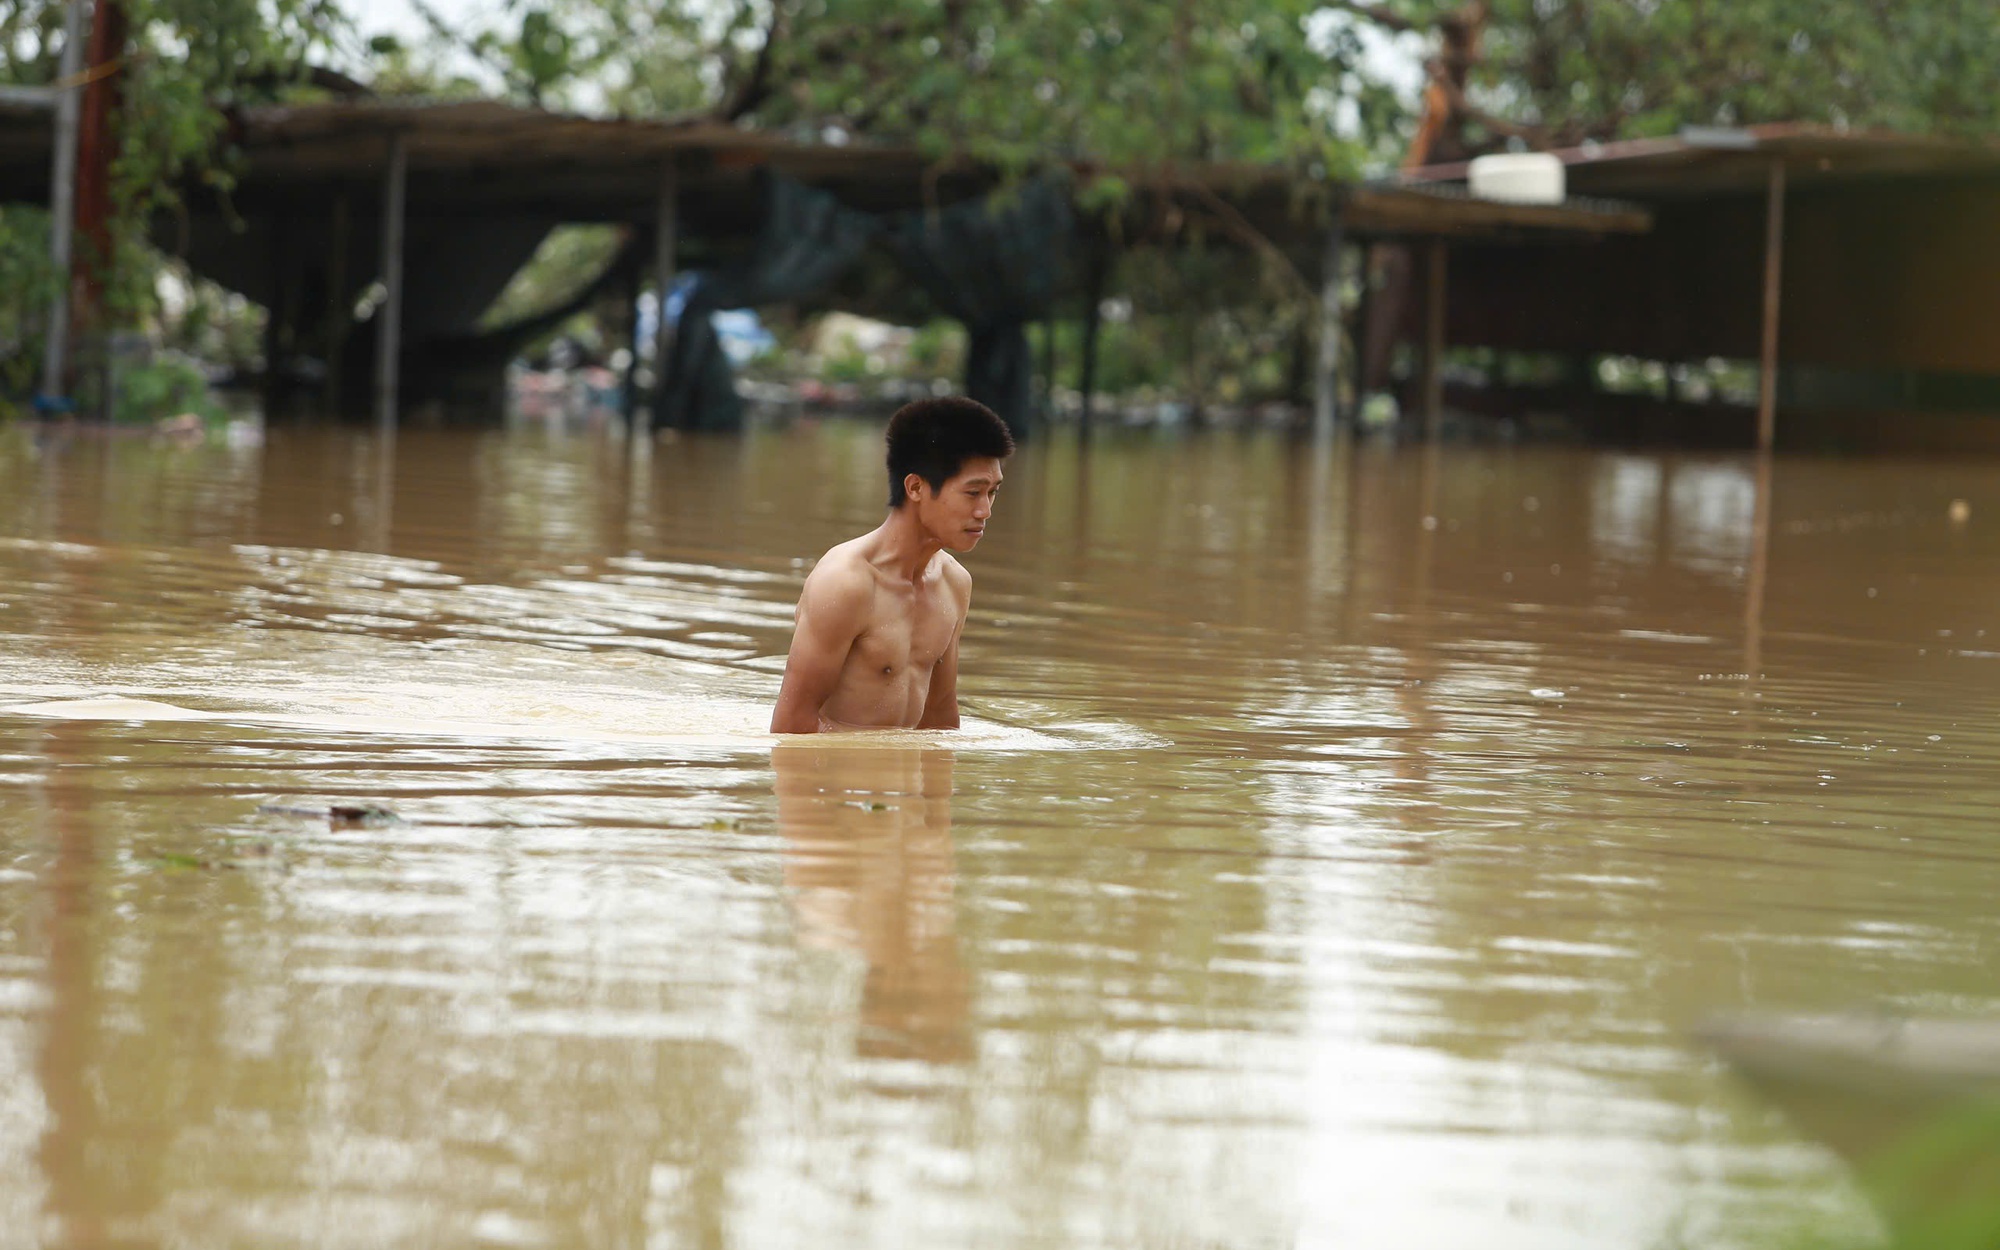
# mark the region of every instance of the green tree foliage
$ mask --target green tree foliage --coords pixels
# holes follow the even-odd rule
[[[1317,6],[1309,0],[1100,0],[1086,5],[1019,0],[941,0],[933,5],[881,0],[798,0],[772,7],[759,55],[728,76],[724,107],[764,123],[908,139],[939,155],[966,152],[1018,168],[1057,156],[1122,166],[1181,160],[1228,160],[1327,166],[1343,155],[1315,89],[1347,68],[1358,47],[1313,48],[1304,21]]]
[[[530,317],[573,298],[612,261],[625,237],[621,227],[593,224],[558,227],[543,242],[529,262],[515,275],[480,320],[483,327],[493,328]]]
[[[1126,166],[1190,160],[1239,160],[1351,171],[1364,150],[1386,155],[1411,133],[1413,120],[1362,53],[1364,29],[1416,33],[1430,43],[1431,74],[1452,107],[1441,154],[1669,133],[1683,125],[1799,120],[1933,132],[1985,132],[2000,124],[2000,6],[1986,0],[921,0],[502,0],[489,27],[458,31],[433,13],[435,30],[473,52],[520,98],[648,115],[695,111],[817,138],[872,138],[914,143],[938,157],[969,155],[1019,170],[1056,156]]]
[[[1453,106],[1437,156],[1449,157],[1520,142],[1538,148],[1672,133],[1684,125],[1738,125],[1787,120],[1932,133],[1981,133],[2000,127],[2000,7],[1987,0],[1447,0],[1325,0],[1349,22],[1436,33],[1429,78]]]
[[[186,179],[201,179],[226,190],[229,184],[228,156],[221,142],[227,105],[311,90],[310,60],[343,28],[345,18],[333,0],[121,0],[131,36],[118,73],[117,149],[112,163],[113,247],[106,298],[112,317],[129,325],[155,310],[160,261],[147,244],[148,226],[160,212],[171,210]],[[48,300],[57,281],[46,265],[47,214],[39,209],[9,206],[0,223],[0,313],[0,339],[10,363],[0,384],[17,395],[29,387],[30,362],[39,356]],[[0,7],[0,83],[46,87],[56,80],[63,35],[63,6],[60,0],[15,0]]]
[[[309,58],[326,45],[345,20],[333,0],[123,0],[132,33],[119,120],[119,153],[113,169],[113,194],[123,262],[116,269],[123,279],[116,293],[128,306],[150,299],[152,267],[130,251],[141,247],[152,215],[173,205],[183,179],[192,176],[227,190],[230,170],[220,143],[227,106],[307,90]]]
[[[48,306],[58,287],[48,260],[48,213],[21,205],[0,205],[0,415],[12,409],[7,397],[30,395],[36,383]]]
[[[1497,8],[1493,61],[1484,78],[1497,99],[1516,101],[1524,118],[1569,138],[1667,134],[1682,125],[1794,120],[1927,131],[1989,129],[2000,119],[2000,8],[1986,0],[1937,0],[1893,4],[1867,0],[1684,0],[1663,4],[1574,0],[1508,0]]]
[[[609,0],[603,5],[578,3],[573,0],[503,0],[486,24],[470,26],[451,19],[426,0],[411,0],[412,7],[429,28],[435,44],[431,49],[409,50],[393,39],[378,39],[371,49],[392,76],[377,75],[377,88],[387,94],[464,95],[469,87],[484,95],[470,80],[444,69],[436,53],[446,47],[469,56],[514,99],[540,107],[577,106],[577,95],[594,89],[622,58],[635,34],[627,24],[644,16],[643,7],[624,0]]]
[[[113,163],[114,235],[119,253],[111,295],[113,307],[129,316],[150,302],[155,268],[143,254],[146,224],[154,213],[172,205],[183,177],[195,176],[226,187],[229,171],[219,144],[227,104],[305,89],[308,59],[345,21],[333,0],[121,0],[132,36],[119,75],[118,149]],[[55,81],[62,40],[62,4],[57,0],[15,0],[0,17],[0,83],[45,86]],[[0,247],[25,247],[44,232],[22,228],[0,236]]]
[[[936,157],[970,156],[1019,170],[1057,158],[1090,159],[1115,167],[1188,160],[1273,162],[1320,169],[1351,167],[1359,149],[1335,137],[1331,86],[1360,81],[1360,43],[1349,31],[1317,42],[1307,35],[1316,0],[731,0],[708,4],[629,0],[517,0],[503,7],[491,28],[453,34],[523,99],[577,104],[594,94],[614,110],[642,115],[704,110],[732,121],[833,141],[862,138],[915,144]]]

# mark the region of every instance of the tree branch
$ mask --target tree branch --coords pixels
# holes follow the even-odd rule
[[[869,63],[869,48],[857,46],[856,34],[851,27],[839,27],[811,36],[799,33],[789,20],[759,53],[759,62],[770,61],[753,72],[753,76],[761,74],[763,82],[755,98],[739,113],[727,114],[719,107],[717,113],[736,121],[781,94],[788,95],[803,108],[810,101],[809,78],[818,71]],[[916,38],[911,22],[895,17],[877,24],[867,35],[876,44],[896,45]],[[894,77],[878,73],[871,77],[885,87]],[[867,111],[879,111],[879,102]],[[845,125],[853,125],[850,119],[841,119]]]
[[[789,36],[788,10],[782,0],[772,3],[770,20],[748,76],[731,91],[728,101],[716,111],[721,120],[733,122],[752,112],[773,94],[772,65],[774,50],[778,44]]]
[[[1267,260],[1280,276],[1284,284],[1303,297],[1315,297],[1316,289],[1305,278],[1291,258],[1236,208],[1210,188],[1195,181],[1169,179],[1168,188],[1189,193],[1207,210],[1227,235]]]
[[[1323,0],[1322,7],[1344,12],[1361,18],[1386,29],[1401,33],[1415,32],[1424,28],[1421,24],[1391,11],[1378,4],[1366,3],[1362,0]]]

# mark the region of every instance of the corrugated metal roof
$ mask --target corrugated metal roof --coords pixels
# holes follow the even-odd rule
[[[335,189],[372,189],[385,168],[388,136],[402,135],[408,155],[412,211],[443,213],[529,212],[563,220],[651,221],[664,162],[675,162],[689,229],[727,233],[755,229],[752,171],[766,166],[827,190],[851,206],[875,212],[918,208],[974,195],[998,182],[996,171],[969,161],[938,161],[911,147],[828,143],[736,126],[702,115],[660,119],[586,117],[496,102],[362,99],[240,109],[230,114],[229,139],[236,153],[232,203],[246,211],[263,201],[309,206]],[[1642,231],[1650,224],[1644,212],[1628,205],[1521,206],[1443,195],[1403,186],[1344,186],[1242,162],[1121,171],[1134,187],[1182,200],[1192,212],[1219,205],[1282,247],[1315,245],[1333,201],[1345,201],[1351,232],[1382,237],[1489,236],[1497,234],[1588,235]],[[0,115],[0,183],[22,199],[43,199],[47,179],[48,116]],[[1075,162],[1077,173],[1100,172],[1088,162]]]
[[[1552,232],[1596,234],[1642,233],[1651,228],[1651,216],[1643,207],[1614,199],[1571,196],[1559,205],[1520,204],[1474,197],[1455,184],[1406,185],[1397,183],[1377,183],[1358,187],[1350,194],[1347,211],[1350,228],[1364,234],[1419,236],[1485,235],[1510,232]]]
[[[1774,161],[1784,163],[1788,184],[1797,187],[1846,182],[1928,178],[1959,178],[2000,174],[2000,142],[1841,128],[1805,123],[1774,123],[1741,128],[1689,127],[1676,136],[1585,145],[1551,152],[1565,163],[1570,190],[1590,195],[1646,200],[1762,191]],[[1466,163],[1424,166],[1402,175],[1404,184],[1453,183],[1466,179]]]

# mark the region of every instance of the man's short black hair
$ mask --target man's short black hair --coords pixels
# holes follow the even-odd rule
[[[1005,458],[1014,452],[1014,440],[1001,418],[985,405],[960,395],[911,401],[891,415],[886,434],[890,508],[900,507],[907,499],[904,484],[907,474],[916,473],[936,491],[959,472],[966,459],[977,457]]]

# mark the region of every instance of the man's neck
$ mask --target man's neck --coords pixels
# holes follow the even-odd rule
[[[880,527],[875,531],[874,562],[894,575],[916,583],[944,545],[923,531],[918,521],[913,507],[903,506],[893,509]]]

